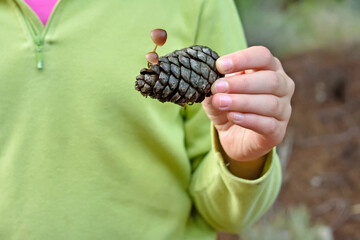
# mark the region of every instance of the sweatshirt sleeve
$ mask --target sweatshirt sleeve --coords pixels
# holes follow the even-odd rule
[[[264,169],[261,177],[254,180],[241,179],[231,174],[226,167],[216,139],[217,135],[210,123],[200,104],[196,104],[185,110],[185,127],[186,136],[185,141],[192,164],[193,169],[192,178],[189,190],[197,211],[206,222],[218,231],[237,233],[261,217],[270,207],[277,197],[281,183],[281,169],[278,157],[274,148],[267,156]],[[229,53],[246,47],[245,39],[233,1],[227,0],[208,0],[203,7],[203,11],[200,15],[196,44],[208,45],[221,55]]]

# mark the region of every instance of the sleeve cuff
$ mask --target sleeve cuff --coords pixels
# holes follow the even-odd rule
[[[221,152],[215,127],[211,123],[211,134],[212,148],[214,152],[215,157],[214,162],[217,166],[215,167],[219,168],[219,173],[224,177],[230,180],[237,181],[242,183],[253,184],[255,185],[258,184],[266,179],[272,170],[273,166],[273,160],[275,154],[276,156],[276,148],[273,148],[266,156],[265,164],[264,165],[261,176],[259,178],[252,180],[250,180],[238,177],[231,173],[229,169],[227,167],[224,160],[223,156]]]
[[[213,227],[218,230],[231,233],[237,233],[261,217],[269,208],[275,200],[279,192],[281,184],[281,171],[280,162],[276,154],[275,147],[266,157],[266,162],[263,170],[263,174],[257,179],[251,180],[240,178],[232,174],[225,165],[224,160],[219,148],[216,144],[214,132],[212,132],[212,149],[199,166],[195,172],[190,187],[190,193],[194,200],[196,207],[206,221]]]

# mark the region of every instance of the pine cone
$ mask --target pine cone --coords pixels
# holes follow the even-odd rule
[[[211,85],[219,78],[223,76],[222,74],[218,72],[215,65],[215,61],[219,58],[218,54],[209,48],[202,46],[191,46],[191,47],[178,50],[159,58],[159,64],[150,65],[148,69],[144,68],[140,71],[140,75],[136,77],[135,89],[141,92],[142,95],[157,99],[162,102],[172,102],[177,104],[183,106],[197,102],[202,102],[206,96],[211,96]]]

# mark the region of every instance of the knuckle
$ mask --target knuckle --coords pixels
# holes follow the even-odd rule
[[[277,64],[281,65],[281,61],[276,57],[274,55],[274,59]]]
[[[282,65],[280,60],[276,57],[273,57],[273,58],[275,61],[277,67],[282,69]]]
[[[260,52],[261,50],[263,54],[266,55],[271,55],[272,56],[271,52],[267,47],[263,46],[257,46],[257,47]]]
[[[278,73],[271,71],[269,73],[269,81],[270,87],[272,92],[277,92],[279,90],[281,82],[280,79],[281,79]]]
[[[289,104],[286,117],[286,120],[289,120],[291,116],[292,112],[292,106]]]
[[[258,51],[260,51],[261,55],[262,55],[264,60],[266,63],[270,63],[273,59],[274,58],[271,52],[267,47],[263,46],[258,46]]]
[[[284,110],[280,116],[279,120],[280,119],[282,121],[289,121],[290,117],[291,117],[292,109],[291,105],[289,103],[285,108],[284,106]]]
[[[271,118],[268,124],[268,126],[266,130],[266,134],[269,135],[275,135],[277,132],[278,126],[277,121],[273,118]]]
[[[295,91],[295,83],[291,78],[289,82],[290,93],[291,97],[294,93]]]
[[[271,112],[272,113],[276,115],[277,116],[279,114],[280,110],[280,100],[276,97],[271,97],[269,100],[269,109]]]

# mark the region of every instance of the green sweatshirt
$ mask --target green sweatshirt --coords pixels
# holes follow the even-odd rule
[[[263,175],[258,179],[250,181],[233,176],[226,168],[211,130],[210,122],[199,104],[184,109],[172,103],[161,103],[153,99],[145,98],[134,89],[135,78],[141,68],[146,66],[145,54],[155,48],[148,34],[155,28],[165,28],[168,33],[168,42],[158,50],[159,56],[194,44],[208,45],[222,55],[247,47],[235,7],[231,0],[195,0],[167,1],[163,0],[103,1],[59,0],[45,28],[35,14],[22,0],[0,0],[0,206],[0,240],[85,240],[146,239],[155,240],[198,239],[215,239],[215,230],[237,233],[261,216],[274,201],[279,191],[281,175],[278,159],[274,150],[268,155]]]

